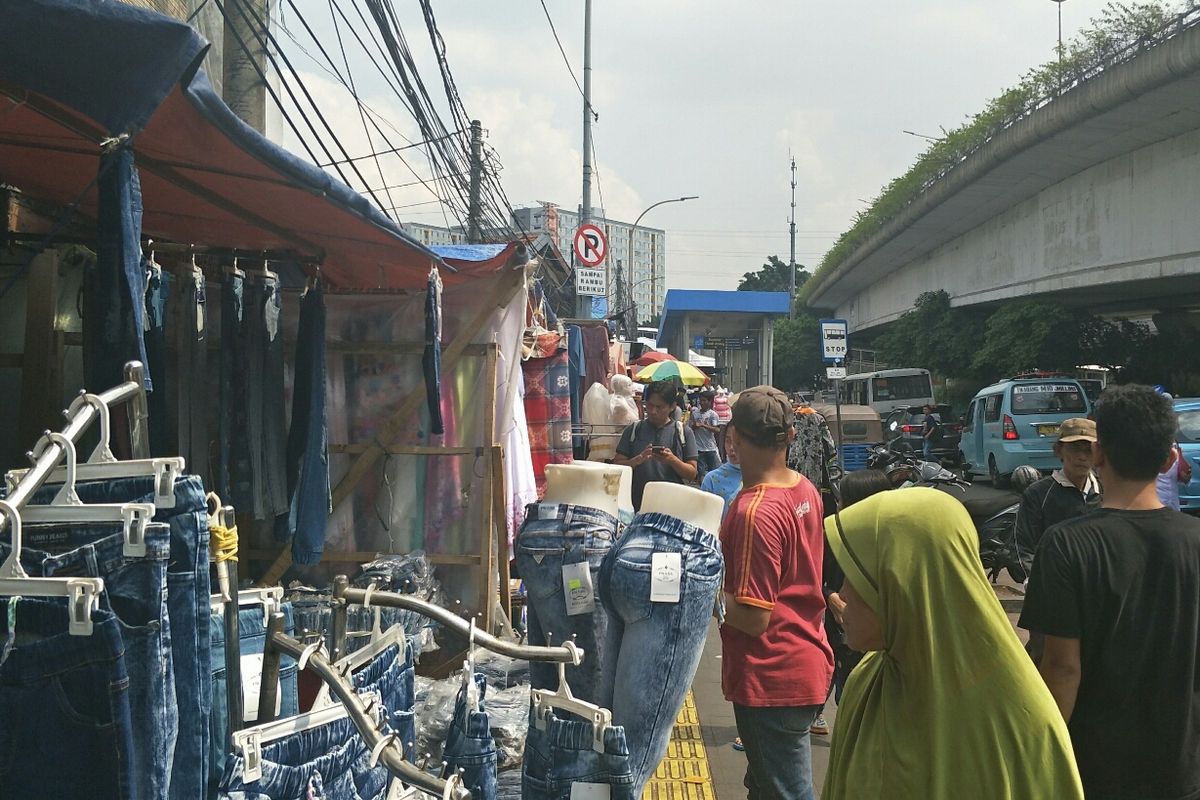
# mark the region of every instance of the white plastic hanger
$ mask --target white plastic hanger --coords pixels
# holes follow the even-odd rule
[[[476,714],[479,710],[479,689],[475,682],[474,655],[475,645],[474,641],[476,628],[476,617],[471,615],[468,636],[468,645],[467,658],[463,663],[462,689],[466,700],[468,710]]]
[[[565,676],[566,663],[558,662],[559,685],[556,691],[538,689],[531,692],[535,707],[536,726],[540,730],[546,730],[550,716],[554,710],[562,710],[592,721],[593,727],[593,749],[599,753],[604,753],[604,734],[612,725],[612,715],[611,711],[575,698],[572,694]],[[574,664],[580,663],[582,655],[572,640],[563,644],[575,653]]]
[[[262,746],[300,732],[317,728],[345,718],[350,714],[345,706],[338,704],[269,723],[240,730],[233,734],[233,750],[243,758],[242,779],[246,784],[254,782],[262,778]],[[377,725],[381,720],[381,702],[379,693],[371,692],[360,695],[368,711],[376,716]]]
[[[285,591],[280,585],[262,588],[254,588],[237,591],[238,607],[262,605],[264,614],[264,627],[272,614],[279,609]],[[224,599],[220,594],[210,595],[210,608],[213,614],[222,612]]]
[[[56,523],[111,522],[122,523],[124,536],[123,555],[133,558],[144,557],[146,553],[145,532],[155,513],[155,505],[146,503],[102,504],[83,504],[75,490],[77,453],[73,442],[61,433],[46,433],[32,452],[35,459],[40,457],[48,446],[56,443],[65,453],[66,483],[49,505],[26,505],[22,515],[25,523]]]
[[[377,590],[377,586],[373,581],[366,591],[362,607],[366,609],[372,609],[375,613],[371,641],[368,645],[347,655],[335,662],[334,666],[342,676],[346,677],[364,667],[393,645],[399,647],[399,657],[403,659],[406,653],[406,635],[402,625],[393,625],[384,633],[380,628],[380,606],[372,607],[370,602],[371,594]],[[338,703],[333,697],[327,684],[322,684],[312,707],[317,708]]]
[[[0,514],[7,519],[11,538],[11,553],[0,567],[0,596],[47,597],[68,597],[69,629],[70,635],[91,635],[93,630],[92,612],[99,609],[99,595],[105,590],[102,578],[69,577],[29,577],[20,564],[22,545],[21,515],[14,506],[6,501],[0,500]]]

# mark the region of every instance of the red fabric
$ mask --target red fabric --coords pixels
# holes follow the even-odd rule
[[[524,405],[526,414],[532,459],[539,497],[543,496],[545,484],[545,467],[549,464],[571,463],[573,459],[572,445],[569,372],[567,351],[563,348],[550,357],[530,359],[522,363],[525,383]]]
[[[820,493],[808,479],[798,474],[796,483],[790,486],[763,484],[742,490],[732,503],[721,527],[722,550],[725,558],[725,590],[740,603],[773,611],[766,633],[756,638],[724,624],[721,629],[723,647],[722,688],[727,701],[750,707],[813,706],[825,701],[833,669],[833,655],[822,626],[826,606],[822,592],[823,508]]]
[[[581,327],[585,365],[585,372],[584,379],[580,386],[580,396],[584,396],[594,383],[599,383],[608,388],[610,374],[609,369],[609,338],[607,326],[598,325],[585,325]]]
[[[648,366],[653,363],[670,360],[677,360],[674,356],[664,352],[649,350],[644,353],[632,362],[635,366]]]

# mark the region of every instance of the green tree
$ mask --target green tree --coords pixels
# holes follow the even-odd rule
[[[1033,369],[1071,371],[1084,360],[1081,329],[1090,319],[1085,313],[1067,309],[1056,303],[1042,300],[1007,302],[987,318],[982,346],[975,352],[971,366],[995,378]]]
[[[824,369],[820,338],[819,313],[801,306],[792,317],[780,319],[774,323],[774,339],[773,370],[774,385],[787,391],[793,391],[803,388],[812,389],[823,379]]]
[[[914,307],[890,325],[886,331],[876,339],[875,345],[883,362],[893,366],[918,367],[927,368],[940,375],[957,379],[976,380],[980,377],[972,364],[972,355],[978,345],[978,332],[982,327],[983,315],[973,310],[952,308],[949,296],[944,290],[922,293],[914,303]]]
[[[790,288],[789,265],[781,260],[778,256],[773,255],[768,257],[767,262],[756,272],[745,272],[737,287],[738,291],[757,291],[788,292]],[[797,293],[809,276],[802,265],[797,265]]]

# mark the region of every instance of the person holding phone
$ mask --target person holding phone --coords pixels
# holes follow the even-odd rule
[[[613,464],[633,467],[632,499],[635,509],[639,509],[646,484],[653,481],[680,483],[695,482],[697,475],[698,453],[694,435],[691,428],[671,418],[677,392],[675,385],[667,380],[650,384],[645,391],[643,401],[645,418],[626,427],[617,446]]]

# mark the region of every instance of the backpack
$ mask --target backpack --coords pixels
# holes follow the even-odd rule
[[[935,414],[928,415],[928,419],[932,422],[932,432],[930,438],[932,442],[939,442],[943,439],[944,431],[943,424]]]
[[[682,421],[675,421],[676,432],[676,436],[680,451],[676,454],[682,459],[685,451],[685,442],[684,425]],[[638,420],[634,425],[631,435],[631,443],[636,442],[638,431],[643,420]]]

